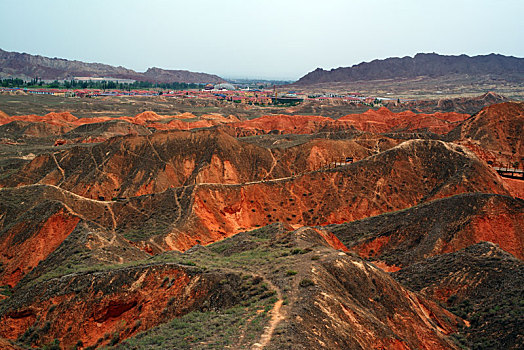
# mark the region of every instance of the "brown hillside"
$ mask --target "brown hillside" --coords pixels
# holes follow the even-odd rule
[[[284,222],[295,226],[340,223],[409,207],[429,200],[450,196],[457,193],[478,192],[507,193],[492,170],[473,156],[468,155],[460,148],[455,148],[442,142],[417,140],[407,142],[389,150],[351,165],[329,171],[315,172],[299,176],[237,185],[205,184],[184,188],[182,195],[192,197],[189,208],[168,215],[176,215],[180,220],[174,229],[167,228],[154,230],[161,235],[154,239],[158,244],[173,249],[186,249],[196,243],[207,244],[221,237],[229,236],[237,232],[275,222]],[[119,204],[117,211],[122,210],[117,216],[126,217],[131,207],[169,207],[167,200],[174,195],[180,200],[180,195],[167,192],[153,197],[147,196],[130,199],[132,206]],[[149,225],[144,221],[148,214],[144,213],[145,217],[137,216],[133,225]],[[438,164],[430,159],[440,159]]]
[[[83,346],[101,346],[123,341],[119,348],[165,348],[196,347],[201,341],[212,347],[229,346],[236,348],[307,349],[342,347],[347,348],[420,349],[457,349],[449,337],[463,321],[425,298],[407,290],[382,271],[360,259],[332,249],[317,231],[309,228],[288,232],[281,226],[274,225],[256,231],[246,232],[208,247],[197,247],[183,254],[171,252],[127,267],[100,267],[55,278],[40,279],[37,283],[28,281],[14,290],[14,296],[5,301],[0,310],[0,335],[9,339],[16,339],[27,346],[40,346],[56,338],[67,348],[81,341]],[[154,344],[158,336],[165,338],[160,344]],[[210,327],[212,332],[200,332],[203,327]]]
[[[457,130],[463,143],[466,145],[472,144],[471,148],[475,151],[475,146],[479,147],[487,153],[483,155],[488,160],[496,162],[510,163],[517,162],[522,163],[522,158],[524,155],[524,102],[508,102],[497,104],[487,107],[463,123]]]
[[[0,284],[15,286],[21,278],[35,267],[58,247],[73,231],[81,219],[95,222],[104,227],[111,228],[110,203],[88,200],[53,186],[39,185],[34,185],[15,189],[0,189],[0,210],[2,217],[0,224],[0,257],[3,268],[0,273]]]
[[[127,267],[93,273],[74,274],[21,289],[16,299],[11,299],[3,308],[0,332],[5,338],[26,340],[24,333],[43,329],[31,341],[39,345],[45,344],[56,338],[61,340],[63,346],[71,347],[81,341],[84,346],[107,345],[111,338],[104,335],[118,333],[121,340],[147,329],[153,327],[174,317],[179,317],[192,311],[205,309],[218,310],[239,304],[247,295],[241,284],[244,280],[240,274],[218,272],[204,273],[199,269],[177,264],[149,264],[135,267]],[[257,295],[264,291],[256,291]]]
[[[469,327],[462,328],[456,337],[464,347],[472,348],[509,349],[521,349],[524,345],[524,338],[522,334],[522,316],[524,308],[521,302],[524,296],[522,288],[524,281],[524,265],[522,261],[507,253],[492,243],[482,242],[460,251],[433,257],[417,263],[394,274],[393,277],[412,290],[419,291],[427,297],[438,300],[449,310],[469,321]]]
[[[3,219],[4,240],[5,244],[2,255],[9,268],[4,270],[4,280],[15,283],[50,252],[41,255],[31,251],[31,236],[47,235],[46,231],[40,234],[39,225],[44,225],[55,212],[62,212],[77,223],[79,218],[97,225],[105,236],[111,237],[113,230],[148,252],[159,252],[167,249],[186,250],[196,244],[208,244],[245,230],[281,221],[296,226],[341,223],[408,207],[430,200],[466,192],[480,192],[507,193],[491,169],[459,147],[437,141],[413,140],[347,166],[325,171],[317,171],[297,176],[228,184],[220,183],[208,183],[172,188],[173,182],[167,181],[167,188],[160,192],[139,182],[122,182],[118,187],[133,194],[141,187],[146,188],[149,194],[111,201],[107,198],[86,199],[80,191],[76,194],[50,184],[0,190],[0,194],[5,198],[3,212],[11,214]],[[58,235],[53,235],[54,244],[59,245],[75,227],[75,222],[64,226]],[[88,172],[83,183],[79,182],[72,189],[97,188],[97,180]],[[35,182],[56,182],[62,186],[62,172],[50,172],[42,179],[34,178]],[[219,175],[216,181],[226,182],[228,173],[219,168],[207,175],[207,179],[213,181],[213,174]],[[160,146],[165,144],[166,138],[176,138],[177,134],[159,134],[159,154],[164,160]],[[15,257],[9,248],[15,241],[25,245]],[[43,210],[48,204],[38,205],[43,200],[55,201],[56,211]],[[237,180],[252,179],[253,175],[248,172],[235,172]],[[117,151],[121,142],[135,140],[139,137],[113,138]],[[249,171],[248,160],[225,158],[244,163],[243,167],[231,167]],[[114,192],[114,187],[103,185],[100,196]],[[68,174],[64,169],[65,179],[79,178],[75,172]],[[273,162],[267,150],[266,168],[270,168]],[[21,229],[27,222],[32,224],[31,229]],[[219,161],[225,157],[216,147]],[[90,160],[91,154],[84,152],[79,154]],[[264,164],[255,152],[256,164]],[[224,149],[233,150],[240,145],[234,144]],[[129,173],[122,173],[123,179],[129,181]],[[202,142],[211,138],[195,139],[191,142]],[[57,169],[54,159],[48,168]],[[33,161],[28,169],[42,163]],[[152,172],[146,166],[140,173]],[[239,154],[249,154],[248,147]],[[114,173],[107,179],[118,179]],[[184,178],[173,177],[174,182]],[[157,176],[154,183],[161,183]]]
[[[519,258],[524,259],[524,201],[505,196],[480,193],[468,193],[437,200],[397,212],[389,213],[357,221],[326,227],[327,231],[334,234],[351,250],[357,252],[360,256],[386,262],[389,266],[404,267],[433,256],[457,251],[479,242],[486,241],[498,244],[501,248]]]
[[[69,150],[38,156],[14,175],[1,181],[3,186],[20,186],[38,182],[55,185],[84,196],[95,199],[102,197],[109,199],[116,197],[129,197],[163,191],[169,188],[198,183],[220,183],[231,184],[283,177],[318,169],[341,158],[348,157],[362,159],[372,154],[392,147],[399,142],[383,137],[366,134],[350,140],[314,140],[292,147],[268,149],[240,141],[224,133],[211,131],[201,131],[196,133],[186,132],[157,133],[147,136],[131,136],[113,139],[107,142],[91,147],[76,147]],[[130,128],[121,129],[122,120],[111,123],[93,124],[78,127],[66,135],[70,137],[88,137],[92,135],[125,131],[147,133],[146,129]]]
[[[352,114],[340,118],[337,122],[342,122],[353,126],[359,130],[377,133],[383,133],[395,131],[404,131],[425,130],[439,134],[443,134],[447,133],[457,126],[459,122],[463,121],[470,116],[466,114],[454,113],[442,113],[438,112],[433,114],[415,114],[414,112],[408,111],[398,113],[394,113],[384,107],[375,111],[371,110],[361,114]]]
[[[29,139],[34,138],[46,138],[52,136],[58,136],[64,134],[72,128],[71,126],[54,124],[43,122],[14,121],[0,126],[0,137],[13,140]]]

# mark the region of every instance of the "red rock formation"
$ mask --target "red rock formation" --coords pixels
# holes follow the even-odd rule
[[[3,219],[0,223],[0,261],[3,266],[0,276],[0,285],[6,285],[14,286],[27,274],[59,247],[75,228],[81,219],[94,222],[103,227],[111,228],[112,217],[109,208],[106,203],[86,199],[52,186],[35,185],[16,189],[5,189],[0,192],[0,215]]]
[[[411,141],[363,161],[334,171],[309,173],[298,177],[272,181],[266,181],[237,185],[198,185],[194,190],[191,213],[184,225],[179,225],[165,237],[164,243],[171,249],[186,249],[188,241],[195,245],[197,240],[203,244],[210,243],[222,237],[229,236],[242,231],[276,222],[284,222],[294,225],[323,225],[350,221],[412,206],[422,201],[446,197],[454,194],[479,191],[508,194],[489,168],[475,158],[463,157],[461,148],[454,150],[447,145],[439,142]],[[457,156],[457,168],[440,178],[436,174],[448,167],[450,163],[445,166],[441,163],[440,170],[426,168],[428,163],[421,156],[421,152],[444,159]],[[469,164],[468,175],[457,175],[463,170],[466,159]],[[410,157],[412,153],[418,154],[417,158]],[[406,181],[406,174],[409,174],[409,185]]]
[[[523,132],[524,128],[524,102],[507,102],[489,106],[483,109],[478,113],[463,123],[457,131],[460,133],[461,142],[472,143],[471,147],[475,152],[476,146],[480,147],[481,151],[478,155],[490,161],[501,162],[505,164],[517,162],[522,163],[522,157],[524,154]]]
[[[77,225],[80,218],[71,214],[66,212],[62,209],[47,218],[33,234],[31,238],[22,242],[17,242],[20,235],[26,234],[27,225],[34,223],[20,222],[9,230],[6,234],[2,235],[0,241],[0,249],[3,268],[0,280],[1,285],[15,286],[22,277],[36,266],[58,247]]]
[[[353,126],[359,130],[377,133],[382,133],[394,131],[402,131],[427,130],[439,134],[443,134],[447,133],[456,127],[459,123],[470,117],[467,114],[451,113],[417,114],[409,111],[394,113],[384,107],[375,111],[371,109],[364,113],[344,116],[337,120],[340,123]]]
[[[362,220],[326,228],[330,232],[334,234],[352,251],[356,252],[363,257],[384,261],[390,266],[404,267],[433,256],[457,251],[480,242],[491,242],[520,259],[524,259],[524,201],[509,197],[491,194],[475,193],[452,196],[410,208],[403,211],[380,215]]]
[[[45,338],[39,340],[42,345],[55,338],[62,340],[60,344],[66,348],[74,346],[79,340],[86,346],[107,344],[115,333],[119,333],[119,338],[123,339],[164,322],[173,317],[182,315],[200,306],[224,275],[204,276],[175,264],[163,264],[126,268],[91,274],[66,277],[58,282],[50,281],[33,288],[24,301],[25,305],[20,309],[14,309],[4,314],[0,323],[0,335],[5,338],[16,339],[37,322],[42,326],[49,323]]]

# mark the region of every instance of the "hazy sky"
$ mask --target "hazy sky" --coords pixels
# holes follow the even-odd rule
[[[320,1],[298,0],[121,0],[56,1],[52,0],[0,0],[0,49],[123,66],[139,71],[155,66],[167,69],[183,69],[212,73],[228,78],[259,78],[296,79],[318,67],[328,69],[355,64],[379,58],[411,56],[419,52],[434,52],[442,54],[464,54],[473,55],[493,53],[524,57],[524,0],[404,0],[324,0]]]

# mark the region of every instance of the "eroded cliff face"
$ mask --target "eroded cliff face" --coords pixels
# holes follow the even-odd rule
[[[346,222],[405,208],[434,199],[446,197],[456,194],[479,191],[506,194],[506,190],[489,168],[462,148],[439,141],[419,141],[407,142],[386,151],[345,166],[269,180],[261,180],[228,184],[224,177],[233,182],[250,177],[234,171],[238,168],[220,168],[225,162],[213,165],[213,159],[207,170],[214,167],[220,171],[199,172],[198,176],[225,183],[203,183],[167,189],[157,194],[154,187],[148,190],[153,193],[110,201],[100,194],[95,200],[65,190],[54,185],[33,185],[12,189],[4,189],[1,193],[7,198],[33,196],[26,204],[27,208],[45,216],[40,221],[47,222],[49,214],[37,206],[39,200],[52,199],[64,208],[62,214],[52,220],[58,220],[66,213],[67,222],[61,222],[60,231],[54,239],[55,243],[42,254],[30,249],[19,250],[24,259],[7,258],[10,267],[2,273],[15,283],[65,239],[81,219],[94,223],[108,235],[114,232],[131,241],[133,245],[149,253],[156,253],[166,250],[186,250],[197,244],[208,244],[243,231],[281,221],[296,228],[306,225],[324,225]],[[22,234],[16,225],[6,229],[4,251],[6,255],[13,237]],[[42,233],[37,227],[25,230],[48,237],[53,229],[50,221]],[[490,228],[479,220],[476,226],[485,228],[486,235],[497,228]],[[23,226],[23,217],[12,217],[11,223]],[[480,232],[474,242],[483,238]],[[27,247],[34,245],[29,238]],[[27,259],[35,262],[26,266]],[[23,271],[16,272],[21,266],[25,266]],[[222,178],[214,179],[220,173]],[[54,176],[46,175],[48,180]]]
[[[14,287],[24,275],[28,273],[58,247],[67,236],[71,233],[78,223],[80,218],[69,213],[62,207],[50,215],[39,222],[35,222],[32,218],[27,221],[19,221],[7,231],[3,232],[0,244],[0,251],[2,251],[2,266],[3,270],[1,274],[0,284]],[[36,228],[31,226],[36,224]],[[29,237],[23,237],[29,234]]]
[[[217,309],[230,307],[242,301],[242,289],[238,288],[242,279],[240,274],[208,273],[196,268],[175,264],[157,264],[121,268],[108,268],[94,273],[72,274],[37,284],[28,284],[17,291],[17,298],[12,298],[2,305],[2,320],[0,328],[1,336],[10,339],[28,340],[34,344],[45,344],[56,338],[61,340],[61,344],[66,348],[80,344],[84,346],[106,345],[115,337],[121,340],[155,326],[172,318],[181,316],[195,310]]]
[[[445,113],[438,112],[433,114],[417,114],[411,111],[396,113],[392,112],[386,108],[383,107],[375,111],[371,110],[361,114],[353,114],[342,117],[336,121],[344,125],[350,125],[359,130],[377,133],[384,133],[396,131],[420,131],[424,130],[438,134],[445,134],[452,130],[465,120],[470,117],[468,114],[456,113],[455,112]]]
[[[448,335],[456,330],[461,320],[418,294],[407,290],[378,268],[358,258],[333,249],[342,245],[337,240],[309,227],[289,232],[282,224],[240,234],[207,247],[199,246],[183,254],[166,253],[148,263],[140,262],[127,267],[107,266],[92,272],[73,273],[56,278],[27,281],[15,289],[15,296],[5,301],[0,309],[0,336],[29,344],[43,345],[57,338],[65,348],[80,344],[84,347],[93,345],[100,346],[123,341],[122,348],[127,346],[141,348],[148,344],[155,347],[152,337],[168,332],[169,319],[181,318],[172,332],[192,325],[184,319],[192,317],[193,322],[201,322],[196,315],[230,315],[242,310],[253,310],[239,326],[244,333],[233,339],[231,345],[247,348],[253,345],[271,348],[299,348],[351,347],[364,348],[379,346],[388,349],[404,348],[408,349],[423,348],[455,349]],[[257,318],[267,328],[252,328],[251,324]],[[155,346],[166,346],[172,339]]]
[[[119,138],[94,146],[84,146],[36,157],[17,172],[1,181],[2,185],[9,187],[32,184],[38,182],[57,186],[85,197],[96,199],[103,198],[107,200],[117,197],[130,197],[160,192],[169,188],[200,183],[235,184],[279,178],[327,167],[342,158],[349,157],[358,160],[396,145],[399,141],[375,135],[364,135],[345,140],[313,140],[288,148],[267,148],[240,141],[222,132],[214,131],[202,131],[200,132],[173,132],[142,136],[130,136]]]
[[[475,193],[457,195],[416,206],[402,211],[385,214],[353,222],[325,227],[325,230],[334,234],[352,251],[357,252],[360,256],[384,262],[389,266],[405,267],[433,256],[457,251],[480,242],[488,241],[497,244],[503,249],[518,258],[522,259],[524,250],[524,232],[522,228],[524,223],[524,201],[512,197],[490,194]]]
[[[411,141],[388,151],[353,164],[329,171],[315,172],[292,178],[240,185],[200,185],[194,188],[194,198],[187,223],[180,226],[170,235],[176,238],[178,234],[199,230],[215,235],[224,235],[276,222],[284,222],[298,227],[304,225],[322,225],[345,222],[409,207],[430,200],[449,196],[454,194],[478,191],[506,194],[505,190],[491,170],[475,158],[465,154],[461,148],[453,149],[441,142],[429,141]],[[440,159],[440,164],[436,165],[431,159]],[[417,157],[412,156],[413,152],[419,153]]]

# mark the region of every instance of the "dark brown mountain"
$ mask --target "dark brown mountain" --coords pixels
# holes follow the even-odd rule
[[[478,113],[467,120],[449,135],[463,140],[467,140],[470,144],[478,146],[484,150],[485,154],[478,154],[483,158],[494,161],[503,160],[507,163],[512,162],[520,162],[524,152],[523,134],[524,126],[524,102],[508,102],[504,103],[496,104],[484,108]]]
[[[203,73],[198,73],[182,70],[165,70],[158,68],[149,68],[146,72],[142,73],[120,66],[116,67],[104,64],[96,63],[88,63],[57,58],[51,58],[23,53],[9,52],[0,49],[0,78],[11,78],[32,79],[36,77],[46,80],[59,80],[70,79],[74,77],[107,77],[123,79],[131,79],[139,81],[147,81],[159,83],[170,83],[174,82],[193,83],[218,83],[226,81],[215,75]]]
[[[349,82],[387,79],[410,78],[424,76],[435,77],[460,74],[469,75],[492,75],[523,82],[524,78],[524,59],[515,57],[496,54],[473,56],[462,55],[458,56],[448,56],[431,53],[418,53],[413,58],[408,56],[401,58],[389,58],[382,60],[375,60],[358,64],[351,67],[340,67],[329,71],[319,68],[299,79],[295,84],[300,85],[307,85],[330,82]]]

